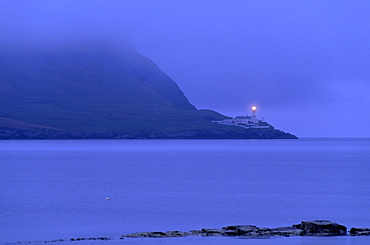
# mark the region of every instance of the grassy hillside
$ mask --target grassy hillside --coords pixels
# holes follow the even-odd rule
[[[245,129],[215,124],[209,121],[226,117],[213,111],[198,110],[191,104],[174,81],[165,74],[149,59],[137,53],[134,48],[127,45],[120,48],[116,48],[103,44],[91,43],[80,46],[51,48],[43,50],[30,50],[14,51],[4,50],[0,51],[0,128],[8,130],[4,135],[14,132],[19,135],[30,134],[38,130],[51,135],[58,134],[73,135],[77,137],[94,137],[153,138],[180,137],[190,134],[194,137],[218,137],[229,134],[237,136],[246,134]]]
[[[149,59],[139,54],[131,47],[126,46],[120,49],[110,47],[100,44],[91,44],[81,47],[67,47],[49,50],[37,51],[8,52],[4,51],[0,52],[0,102],[1,106],[0,113],[1,117],[15,120],[27,123],[82,133],[130,132],[148,128],[148,121],[166,121],[170,128],[172,121],[202,120],[202,115],[189,102],[177,85]]]

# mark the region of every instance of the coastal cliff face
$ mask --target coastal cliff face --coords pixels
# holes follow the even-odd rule
[[[210,110],[197,110],[189,101],[174,81],[164,73],[148,58],[141,55],[130,45],[117,48],[101,43],[89,43],[79,46],[51,48],[43,50],[0,51],[0,139],[46,139],[69,138],[296,138],[294,136],[272,128],[261,130],[250,130],[211,123],[212,120],[223,120],[225,116]]]

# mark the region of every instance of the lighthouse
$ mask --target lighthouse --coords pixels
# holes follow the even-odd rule
[[[251,121],[254,123],[258,123],[258,120],[256,116],[257,109],[256,106],[252,106],[251,110],[252,108],[252,116]]]
[[[263,120],[259,120],[256,115],[257,111],[257,107],[256,106],[252,106],[251,108],[252,112],[252,116],[246,115],[248,116],[237,116],[231,119],[230,118],[222,120],[223,121],[211,121],[213,122],[225,125],[228,125],[242,127],[247,129],[251,128],[255,129],[268,128],[272,127],[268,123]]]

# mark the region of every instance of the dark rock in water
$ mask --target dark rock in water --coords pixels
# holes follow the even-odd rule
[[[186,232],[176,231],[170,231],[164,232],[157,231],[153,232],[140,232],[122,236],[121,237],[122,240],[124,237],[139,238],[156,238],[173,237],[183,237],[188,235],[190,234]]]
[[[345,226],[326,220],[315,220],[311,221],[302,221],[301,224],[295,225],[292,226],[299,229],[302,229],[303,231],[302,235],[307,236],[335,236],[346,235],[347,233],[347,229]]]
[[[257,230],[261,229],[256,226],[252,225],[237,225],[233,226],[227,226],[222,228],[222,229],[226,235],[231,235],[238,236],[245,235],[249,233],[259,231]]]
[[[198,230],[190,230],[189,232],[177,231],[168,231],[164,232],[160,231],[148,232],[139,232],[121,236],[120,239],[131,238],[164,238],[175,237],[198,236],[220,236],[237,237],[243,239],[260,239],[285,236],[287,237],[294,236],[336,236],[347,235],[347,228],[344,226],[337,223],[326,220],[315,220],[311,221],[303,221],[299,224],[285,227],[269,228],[263,228],[252,225],[233,225],[222,227],[221,229],[213,228],[205,228]],[[89,241],[93,240],[98,241],[113,240],[115,239],[104,237],[97,237],[95,238],[81,238],[61,239],[48,241],[44,241],[44,243],[48,242]],[[351,228],[350,234],[355,236],[370,235],[370,228]]]
[[[87,239],[85,238],[75,238],[77,239],[74,238],[69,239],[72,241],[83,241]]]
[[[188,234],[187,232],[175,231],[169,231],[165,232],[167,233],[169,237],[183,237],[188,235]]]
[[[164,232],[137,232],[139,233],[134,233],[126,236],[129,237],[160,237],[158,238],[163,237],[168,237],[168,235]]]
[[[280,227],[272,229],[271,230],[271,235],[276,236],[296,236],[301,235],[303,234],[303,230],[298,228],[292,227],[294,226],[290,226],[288,227]]]
[[[222,228],[224,232],[225,235],[234,236],[249,236],[253,237],[270,236],[295,236],[302,235],[303,231],[302,229],[296,228],[292,226],[287,227],[269,228],[261,228],[256,226],[250,225],[238,225],[236,226],[230,226],[224,227]]]
[[[224,235],[224,234],[223,230],[219,229],[211,228],[204,228],[200,230],[191,230],[191,235],[209,236],[220,236]]]
[[[315,220],[313,221],[302,221],[301,224],[291,226],[274,228],[263,228],[252,225],[236,225],[226,226],[220,229],[212,228],[204,228],[200,230],[192,230],[189,232],[174,231],[160,232],[140,232],[122,236],[121,238],[126,237],[136,238],[143,237],[157,237],[161,238],[168,237],[197,236],[237,236],[243,238],[267,238],[277,236],[332,236],[347,235],[347,227],[330,221],[324,220]],[[356,235],[370,235],[370,229],[351,228],[351,234]]]
[[[64,240],[62,239],[58,239],[54,240],[49,241],[51,242],[64,242]]]
[[[196,236],[241,236],[245,237],[256,238],[276,236],[295,236],[302,235],[303,231],[302,229],[299,229],[292,226],[288,227],[282,227],[270,229],[271,228],[262,228],[252,225],[233,225],[231,226],[226,226],[221,229],[211,228],[204,228],[200,230],[191,230],[188,234],[188,232],[173,231],[161,232],[140,232],[122,236],[121,239],[124,237],[136,238],[149,237],[155,237],[159,238],[170,237]]]
[[[359,236],[364,235],[370,235],[370,228],[351,228],[350,230],[350,234],[353,235]]]
[[[102,240],[100,241],[112,240],[110,238],[104,237],[99,237],[95,238],[90,238],[87,240]]]

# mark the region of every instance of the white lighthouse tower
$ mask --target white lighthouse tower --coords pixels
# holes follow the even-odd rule
[[[251,110],[252,108],[252,116],[251,121],[254,123],[258,123],[258,120],[256,116],[257,109],[256,106],[252,106]]]

